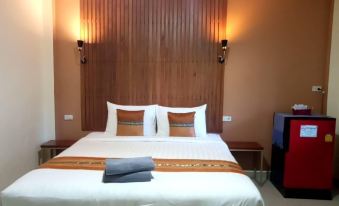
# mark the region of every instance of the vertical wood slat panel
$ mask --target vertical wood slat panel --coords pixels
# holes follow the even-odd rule
[[[107,116],[106,101],[122,104],[158,104],[169,106],[187,107],[208,104],[207,117],[208,132],[222,132],[223,81],[224,67],[217,63],[217,55],[221,52],[219,41],[225,37],[227,0],[81,0],[81,37],[85,42],[85,54],[88,58],[88,63],[82,65],[81,79],[82,89],[82,124],[83,130],[93,130],[100,131],[105,129]]]

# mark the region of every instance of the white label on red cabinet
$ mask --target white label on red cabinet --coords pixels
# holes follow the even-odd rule
[[[300,133],[300,137],[305,138],[315,138],[319,135],[317,135],[318,130],[318,126],[314,125],[301,125]]]

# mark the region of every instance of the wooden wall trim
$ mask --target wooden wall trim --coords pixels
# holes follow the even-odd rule
[[[224,66],[217,62],[217,56],[220,51],[220,40],[225,38],[226,32],[227,0],[81,0],[81,36],[85,43],[85,54],[88,60],[88,64],[83,64],[81,69],[82,99],[82,130],[95,130],[100,131],[105,129],[107,116],[106,101],[122,104],[138,105],[149,104],[158,104],[166,106],[196,106],[208,103],[207,116],[207,126],[209,132],[222,132],[223,94]]]

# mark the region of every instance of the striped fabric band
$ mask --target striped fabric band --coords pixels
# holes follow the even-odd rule
[[[143,122],[139,122],[127,121],[118,121],[118,124],[123,125],[130,125],[134,126],[137,125],[143,125]]]
[[[171,122],[170,127],[194,127],[194,123],[172,123]]]
[[[243,174],[242,168],[238,164],[234,162],[222,160],[209,160],[187,159],[153,159],[155,163],[155,171],[168,172],[230,172]],[[65,169],[72,169],[95,170],[105,170],[105,162],[106,158],[86,157],[58,157],[52,159],[45,163],[40,166],[40,168]]]

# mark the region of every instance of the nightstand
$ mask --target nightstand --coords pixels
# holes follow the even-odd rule
[[[73,145],[77,140],[50,140],[40,145],[41,149],[39,152],[39,164],[41,164],[47,161],[55,156],[59,153]]]
[[[262,184],[264,183],[262,179],[263,173],[264,155],[264,149],[259,143],[255,142],[248,142],[230,141],[226,141],[227,144],[231,152],[254,152],[258,153],[260,158],[259,169],[260,176],[259,177],[259,182],[257,179],[257,169],[256,167],[254,171],[255,179],[258,183]]]

